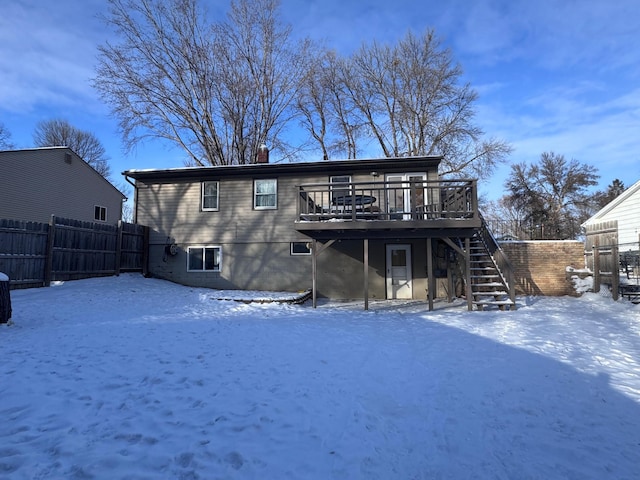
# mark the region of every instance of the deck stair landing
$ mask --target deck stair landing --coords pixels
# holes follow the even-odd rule
[[[496,259],[491,252],[491,248],[484,239],[481,230],[472,237],[470,247],[470,263],[472,302],[478,310],[482,310],[493,307],[502,310],[516,310],[516,305],[515,299],[510,290],[509,285],[504,270],[500,268]]]

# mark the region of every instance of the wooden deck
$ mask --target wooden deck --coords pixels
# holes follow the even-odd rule
[[[472,180],[426,181],[422,180],[415,182],[377,182],[340,184],[339,189],[332,183],[299,185],[299,204],[295,229],[315,239],[344,238],[377,238],[400,235],[405,238],[469,237],[481,226],[481,219],[478,211],[476,182]]]

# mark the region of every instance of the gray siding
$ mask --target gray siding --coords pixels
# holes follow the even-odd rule
[[[197,245],[189,243],[180,244],[176,256],[165,255],[164,245],[153,245],[150,250],[150,264],[153,275],[187,285],[207,288],[279,291],[302,291],[312,288],[311,256],[290,256],[290,242],[224,243],[210,242],[206,244],[222,247],[221,272],[187,272],[187,247]],[[318,291],[320,296],[337,299],[351,299],[362,298],[364,285],[363,258],[363,241],[350,240],[338,242],[318,256]],[[386,241],[370,241],[369,296],[373,299],[384,299],[386,295],[385,273],[386,269]],[[396,243],[410,243],[412,247],[412,262],[414,298],[425,298],[427,285],[425,247],[424,240]]]
[[[201,182],[158,183],[147,185],[139,184],[138,191],[136,218],[137,223],[150,226],[152,230],[150,244],[165,244],[168,240],[178,243],[187,241],[192,244],[213,243],[228,243],[287,242],[301,240],[307,238],[293,230],[293,223],[296,219],[298,196],[295,186],[300,183],[300,179],[280,178],[278,182],[278,204],[275,210],[253,210],[253,179],[228,179],[220,181],[219,192],[219,211],[200,211]]]
[[[41,222],[49,222],[52,215],[83,221],[94,221],[94,207],[98,205],[107,208],[106,224],[115,224],[121,219],[122,201],[122,194],[84,161],[69,149],[58,147],[37,149],[8,151],[0,152],[0,218],[14,219]],[[67,154],[71,155],[69,164]]]
[[[306,183],[326,183],[331,173],[320,176],[281,176],[278,180],[277,210],[253,210],[253,177],[218,178],[209,175],[198,180],[158,180],[147,184],[137,181],[136,222],[150,227],[150,272],[154,275],[188,285],[222,289],[240,289],[286,291],[299,291],[311,288],[312,277],[311,256],[290,256],[290,241],[312,241],[294,229],[299,199],[298,185]],[[342,299],[363,298],[363,241],[340,241],[318,256],[318,293],[322,296]],[[370,241],[369,291],[370,298],[386,298],[385,271],[385,241]],[[187,272],[187,248],[197,246],[219,246],[222,253],[221,272]],[[425,298],[426,278],[425,240],[397,241],[412,244],[414,298]],[[219,211],[201,211],[201,181],[219,180]],[[355,182],[367,182],[376,180],[369,172],[360,174],[354,172],[351,180]],[[165,247],[172,243],[178,246],[178,253],[173,256],[165,254]],[[437,180],[437,172],[427,172],[429,179]],[[378,172],[382,179],[385,172]]]

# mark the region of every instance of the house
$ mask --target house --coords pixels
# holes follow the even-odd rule
[[[615,239],[614,243],[618,245],[620,252],[629,251],[636,251],[640,249],[640,181],[638,181],[613,200],[606,205],[581,225],[585,228],[588,237],[593,233],[601,233],[605,232],[609,233],[609,237]],[[590,244],[586,246],[590,249]]]
[[[437,174],[441,156],[288,163],[269,163],[267,158],[257,164],[126,171],[122,174],[135,181],[134,221],[149,228],[149,271],[152,275],[188,285],[225,289],[288,291],[312,290],[314,306],[318,295],[336,299],[364,299],[366,309],[369,299],[428,299],[431,309],[436,296],[452,298],[460,292],[466,296],[469,306],[514,305],[513,282],[508,283],[508,269],[478,210],[476,181],[472,180],[441,180]]]
[[[40,148],[0,151],[0,218],[7,219],[48,223],[52,215],[77,220],[115,224],[121,219],[122,205],[125,196],[72,150],[66,147],[45,147]]]

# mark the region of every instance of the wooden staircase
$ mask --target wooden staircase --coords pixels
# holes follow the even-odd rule
[[[479,311],[488,308],[496,308],[502,310],[516,310],[515,291],[512,268],[508,260],[489,231],[483,219],[482,227],[471,237],[470,248],[470,271],[472,302]]]

